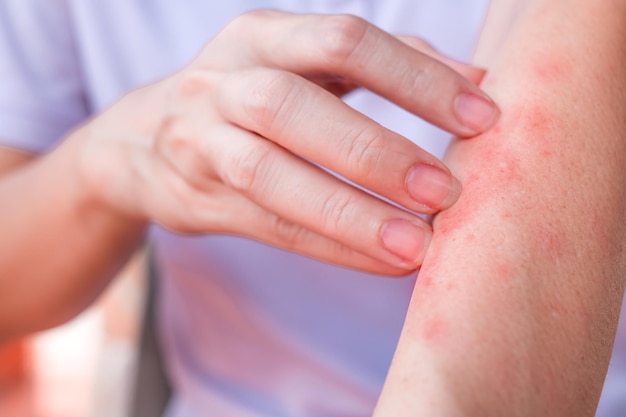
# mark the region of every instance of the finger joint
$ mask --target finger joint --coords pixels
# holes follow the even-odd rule
[[[322,225],[327,235],[334,237],[339,236],[349,230],[350,222],[354,221],[356,214],[356,202],[353,197],[343,191],[334,191],[323,200],[321,210],[321,219]]]
[[[376,172],[380,167],[385,150],[388,148],[386,139],[382,127],[378,126],[368,126],[351,134],[349,138],[341,142],[344,146],[343,153],[344,155],[343,160],[347,162],[345,166],[354,168],[359,176],[368,176],[372,173]]]
[[[338,67],[346,64],[360,47],[368,30],[369,24],[364,20],[358,17],[351,15],[337,15],[324,17],[319,28],[322,42],[321,46],[323,58],[332,66]]]
[[[272,152],[270,147],[260,142],[246,150],[241,152],[233,158],[232,163],[228,165],[225,181],[233,188],[249,195],[259,188],[259,183],[261,179],[267,176],[271,166]]]
[[[254,82],[244,98],[242,106],[245,113],[248,119],[252,124],[251,128],[259,133],[267,135],[274,134],[287,122],[287,115],[297,104],[297,98],[299,94],[298,82],[294,78],[294,76],[285,72],[272,71],[264,74],[257,74]]]

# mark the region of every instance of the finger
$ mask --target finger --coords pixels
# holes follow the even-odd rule
[[[443,63],[409,46],[403,42],[359,18],[353,16],[293,15],[277,12],[258,12],[241,17],[233,28],[238,30],[237,41],[247,45],[249,64],[271,66],[307,76],[317,76],[322,74],[339,75],[385,97],[411,112],[440,127],[461,137],[473,136],[486,130],[494,124],[499,114],[496,105],[474,84]]]
[[[144,163],[139,171],[143,183],[142,196],[149,217],[158,221],[162,226],[180,233],[217,233],[241,236],[332,264],[371,273],[392,276],[403,276],[415,268],[404,268],[391,265],[358,252],[336,241],[327,238],[267,211],[252,202],[241,194],[234,192],[224,185],[212,184],[210,193],[193,186],[180,175],[177,168],[163,158],[154,158]]]
[[[453,59],[442,54],[426,41],[418,38],[406,36],[399,36],[398,39],[414,49],[415,49],[447,65],[472,82],[476,85],[479,85],[486,73],[485,69],[476,67]]]
[[[385,128],[348,106],[336,97],[299,76],[286,72],[264,69],[235,72],[223,78],[215,91],[218,110],[225,119],[274,141],[281,146],[331,170],[350,180],[413,211],[424,213],[432,213],[451,206],[460,194],[460,184],[443,164],[434,157],[401,136]]]
[[[336,241],[327,238],[261,208],[257,206],[258,213],[254,219],[244,224],[239,221],[239,234],[264,243],[335,265],[370,273],[391,276],[403,276],[414,270],[414,267],[406,268],[391,265],[356,251]],[[250,233],[253,229],[255,233]]]
[[[431,236],[430,225],[421,219],[351,186],[274,144],[252,133],[225,124],[218,135],[213,131],[213,138],[228,139],[227,145],[217,146],[213,143],[208,146],[203,154],[209,164],[215,167],[218,174],[227,185],[240,192],[260,206],[278,216],[377,260],[404,269],[413,269],[420,265]],[[212,140],[207,138],[207,144]]]

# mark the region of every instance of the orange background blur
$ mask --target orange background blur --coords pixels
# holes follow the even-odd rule
[[[140,327],[142,318],[145,288],[145,254],[140,254],[134,258],[101,298],[89,309],[67,324],[57,328],[0,346],[0,416],[15,417],[128,417],[135,373],[136,358]]]

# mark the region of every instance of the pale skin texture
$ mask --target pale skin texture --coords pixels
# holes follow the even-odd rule
[[[593,416],[609,355],[624,284],[625,181],[623,173],[626,152],[624,107],[626,62],[626,5],[620,1],[495,1],[476,59],[490,70],[483,87],[498,100],[504,113],[494,130],[477,138],[454,143],[446,160],[465,188],[455,207],[435,217],[433,241],[419,277],[401,340],[376,412],[376,416]],[[224,72],[233,71],[236,82],[244,66],[254,80],[260,67],[268,67],[263,50],[247,55],[243,65],[226,31],[219,42],[206,49],[231,51],[230,61],[204,78],[198,68],[128,96],[108,112],[76,131],[60,148],[20,170],[11,169],[32,158],[9,150],[0,152],[0,163],[8,173],[0,183],[0,218],[4,219],[0,250],[2,275],[28,278],[0,282],[0,338],[60,322],[81,309],[105,284],[109,275],[140,240],[146,220],[155,219],[177,230],[242,233],[235,221],[218,209],[198,211],[184,184],[200,177],[167,174],[194,166],[195,155],[173,139],[194,134],[170,135],[161,128],[163,119],[151,120],[150,114],[185,114],[198,108],[206,85],[222,84]],[[381,245],[380,224],[401,214],[385,206],[365,236],[320,229],[311,234],[275,220],[281,218],[255,192],[233,192],[222,167],[213,165],[234,150],[222,149],[219,157],[206,164],[222,204],[246,203],[250,224],[268,224],[254,238],[327,260],[377,272],[400,273],[421,263],[423,251],[411,262],[393,259]],[[454,195],[434,208],[416,207],[405,188],[408,169],[424,155],[387,131],[378,147],[351,145],[351,149],[374,149],[378,169],[397,165],[398,155],[410,155],[390,184],[380,184],[345,157],[338,163],[346,175],[375,190],[390,186],[391,198],[408,207],[432,212],[451,205]],[[463,136],[449,112],[461,80],[445,77],[434,101],[449,104],[427,116]],[[336,73],[351,79],[333,63],[329,75],[315,67],[293,68],[291,57],[284,57],[270,66],[310,76],[337,94],[352,84],[327,83]],[[214,116],[215,127],[233,133],[233,123],[250,127],[236,117],[236,100],[226,93],[205,110]],[[356,81],[408,106],[420,96],[413,85],[404,97],[393,96],[398,86],[377,86],[375,73]],[[105,161],[127,161],[132,177],[112,177]],[[308,158],[333,164],[318,150],[293,149]],[[174,162],[158,153],[169,146],[182,150]],[[369,199],[351,207],[354,214],[375,204]],[[92,147],[95,131],[103,135],[104,149]],[[169,123],[187,133],[203,126]],[[409,51],[393,49],[394,59],[382,62],[396,62]],[[131,109],[149,106],[155,111],[134,115]],[[176,187],[177,200],[172,198],[172,188],[157,188],[163,181]],[[478,79],[477,73],[457,66],[468,77]],[[177,113],[163,103],[182,103]],[[132,121],[133,133],[118,131]],[[273,21],[262,29],[285,27]],[[275,230],[283,230],[277,240],[270,241]],[[50,251],[62,239],[62,250]],[[324,202],[324,187],[319,187],[319,198]],[[231,229],[217,229],[217,220]],[[310,213],[309,219],[318,219],[321,213]],[[232,97],[241,97],[241,90],[234,90]],[[28,246],[28,254],[14,250]],[[375,71],[376,65],[359,67]],[[148,182],[156,173],[159,181]]]
[[[333,263],[376,273],[402,275],[420,266],[432,233],[430,225],[416,216],[373,197],[329,175],[306,160],[316,162],[414,212],[431,213],[450,206],[458,197],[461,187],[442,163],[405,139],[352,110],[336,97],[360,85],[459,136],[473,136],[491,127],[498,117],[498,109],[475,85],[485,72],[441,57],[420,40],[393,37],[352,16],[292,15],[275,12],[255,12],[236,19],[208,44],[193,63],[160,82],[135,91],[70,134],[61,145],[45,156],[38,157],[0,148],[0,340],[64,322],[89,304],[143,239],[146,225],[151,220],[180,233],[224,233],[244,236]]]
[[[398,348],[374,416],[510,416],[556,417],[593,416],[609,360],[626,277],[625,247],[626,223],[626,44],[626,2],[613,0],[600,1],[554,0],[546,1],[493,1],[475,61],[489,70],[481,86],[497,100],[503,114],[496,128],[470,141],[455,141],[444,159],[465,187],[457,204],[435,216],[433,240],[419,275]]]

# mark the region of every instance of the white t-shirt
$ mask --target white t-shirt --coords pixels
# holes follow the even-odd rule
[[[172,417],[217,416],[225,417],[260,416],[363,416],[371,414],[395,348],[414,282],[413,277],[392,280],[330,266],[241,238],[223,236],[183,237],[153,226],[151,238],[161,275],[158,309],[160,332],[175,393],[168,415]],[[195,0],[118,0],[96,1],[72,0],[6,0],[0,4],[0,144],[41,153],[52,148],[66,132],[92,114],[105,108],[129,90],[167,75],[187,63],[211,37],[237,15],[255,8],[271,8],[298,12],[347,13],[359,15],[390,32],[424,37],[446,54],[468,61],[484,16],[487,0],[234,0],[218,2]],[[440,157],[448,144],[448,135],[370,93],[359,91],[347,97],[349,104],[410,139]],[[598,416],[626,416],[625,357],[615,355]],[[623,333],[618,336],[618,349],[626,348]]]

